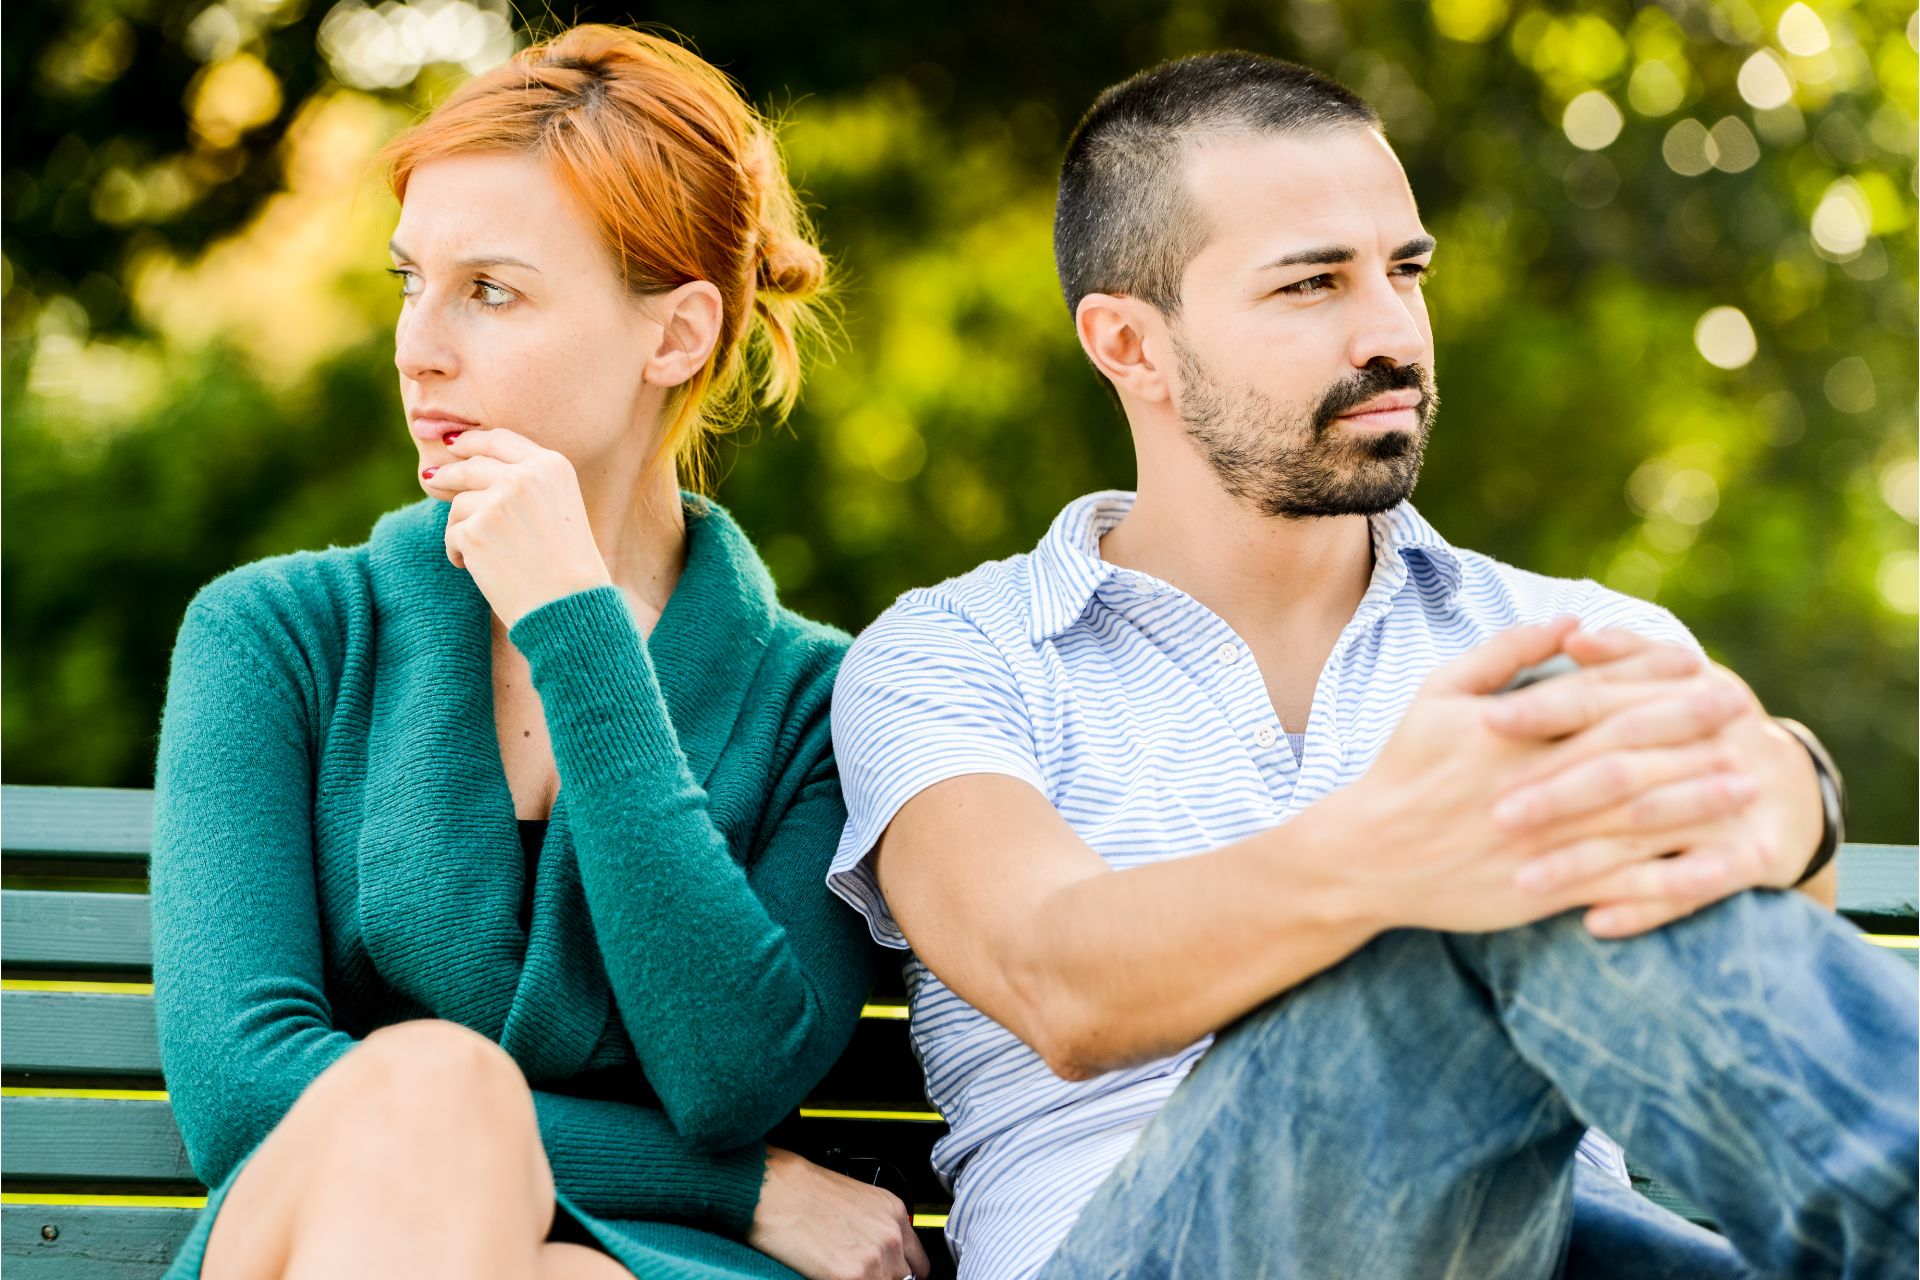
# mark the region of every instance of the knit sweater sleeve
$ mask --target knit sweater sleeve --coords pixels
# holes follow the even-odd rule
[[[354,1043],[334,1026],[325,990],[311,823],[312,769],[298,656],[283,637],[276,643],[243,616],[206,602],[218,584],[189,607],[174,647],[156,766],[155,825],[150,869],[156,1014],[162,1062],[176,1121],[197,1176],[217,1187],[284,1116],[307,1086]]]
[[[553,741],[588,906],[618,1011],[647,1077],[677,1129],[700,1148],[722,1150],[759,1138],[795,1106],[846,1046],[870,982],[873,960],[859,919],[830,894],[823,877],[845,819],[827,721],[832,670],[822,671],[790,706],[782,737],[794,736],[768,789],[784,804],[746,867],[736,861],[678,744],[646,647],[619,590],[602,586],[545,604],[516,622],[509,639],[527,656]],[[775,766],[772,743],[737,743],[739,749],[764,749]]]
[[[283,1118],[309,1084],[357,1043],[334,1025],[325,988],[311,812],[314,799],[306,670],[283,627],[213,592],[190,606],[173,651],[157,764],[155,831],[151,870],[155,995],[162,1061],[176,1120],[197,1177],[217,1187]],[[677,1221],[745,1237],[757,1206],[766,1155],[758,1142],[715,1153],[695,1148],[657,1108],[534,1091],[536,1115],[557,1184],[589,1212],[616,1217]]]

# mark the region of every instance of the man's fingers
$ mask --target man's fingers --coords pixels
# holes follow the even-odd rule
[[[1481,695],[1493,693],[1523,668],[1545,660],[1560,650],[1560,642],[1577,624],[1577,618],[1564,616],[1545,624],[1516,628],[1502,633],[1435,671],[1428,681],[1428,687],[1448,692]]]
[[[1695,780],[1730,782],[1745,789],[1739,805],[1752,798],[1752,783],[1735,771],[1737,759],[1730,745],[1711,740],[1679,747],[1614,750],[1579,759],[1557,771],[1509,790],[1495,803],[1492,819],[1507,831],[1538,830],[1625,805],[1625,814],[1609,815],[1610,823],[1634,831],[1674,825],[1674,819],[1664,817],[1686,807],[1666,792],[1670,785]]]
[[[1652,903],[1659,901],[1701,903],[1718,900],[1744,887],[1739,881],[1734,851],[1714,845],[1703,845],[1677,855],[1630,863],[1569,889],[1579,903]]]
[[[1651,700],[1728,686],[1723,682],[1700,674],[1705,664],[1689,651],[1670,648],[1650,649],[1617,662],[1541,682],[1525,689],[1490,699],[1484,716],[1489,727],[1511,737],[1538,740],[1562,739],[1585,730],[1630,706]],[[1730,700],[1728,717],[1744,703]]]
[[[1584,922],[1589,931],[1597,937],[1612,939],[1624,938],[1652,931],[1691,914],[1715,899],[1710,898],[1642,902],[1610,903],[1595,907],[1586,913]]]
[[[1714,794],[1710,785],[1674,784],[1672,812],[1697,816],[1677,816],[1673,822],[1636,829],[1623,823],[1583,831],[1523,862],[1514,872],[1513,884],[1521,892],[1540,896],[1571,894],[1570,902],[1590,903],[1599,899],[1589,882],[1618,869],[1658,858],[1671,851],[1698,848],[1725,835],[1717,824],[1726,815],[1715,810],[1741,808],[1745,802],[1735,801]]]
[[[1596,724],[1566,736],[1547,752],[1518,766],[1505,781],[1509,791],[1537,784],[1582,762],[1611,753],[1703,743],[1752,707],[1750,696],[1739,686],[1711,673],[1683,681],[1665,681],[1623,686],[1590,685],[1588,706],[1607,709]]]

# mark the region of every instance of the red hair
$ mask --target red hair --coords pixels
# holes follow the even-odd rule
[[[403,202],[411,172],[430,159],[492,150],[532,155],[546,163],[598,231],[633,295],[664,292],[696,279],[712,283],[722,297],[722,329],[707,364],[671,398],[659,456],[675,455],[697,488],[710,434],[739,420],[754,399],[784,415],[797,397],[801,377],[800,338],[818,324],[814,301],[825,286],[826,264],[786,175],[771,127],[726,75],[674,41],[632,29],[596,24],[575,27],[523,50],[504,65],[474,78],[381,151],[391,190]]]

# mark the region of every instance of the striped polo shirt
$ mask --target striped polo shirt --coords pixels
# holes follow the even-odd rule
[[[1501,631],[1574,613],[1590,628],[1626,628],[1666,641],[1695,644],[1670,612],[1586,581],[1551,580],[1451,546],[1406,502],[1370,519],[1375,561],[1369,588],[1324,665],[1296,757],[1245,642],[1211,610],[1164,581],[1104,562],[1098,540],[1131,509],[1132,493],[1103,491],[1069,504],[1033,552],[997,561],[934,587],[907,592],[857,639],[839,674],[832,711],[835,748],[850,817],[828,876],[832,889],[863,913],[880,944],[908,947],[876,885],[868,855],[900,807],[923,789],[955,776],[990,772],[1023,780],[1045,795],[1077,833],[1116,870],[1206,851],[1275,826],[1366,772],[1429,673]],[[1057,1078],[1027,1045],[951,991],[910,953],[905,964],[913,1045],[925,1074],[929,1099],[951,1126],[932,1151],[935,1169],[955,1194],[947,1231],[963,1280],[1013,1280],[1032,1275],[1057,1247],[1082,1207],[1205,1049],[1207,1040],[1160,1060],[1075,1083]],[[1583,1156],[1625,1180],[1619,1149],[1595,1132],[1582,1145]]]

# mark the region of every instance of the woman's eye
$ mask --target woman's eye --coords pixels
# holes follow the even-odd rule
[[[1279,293],[1295,296],[1309,296],[1323,292],[1331,287],[1332,277],[1326,273],[1280,288]]]
[[[413,271],[401,268],[388,268],[386,273],[399,280],[401,284],[401,296],[404,298],[412,296],[417,292],[414,283],[417,277]]]
[[[501,307],[512,301],[515,295],[503,287],[488,281],[481,280],[475,282],[481,291],[481,305],[491,308]]]

